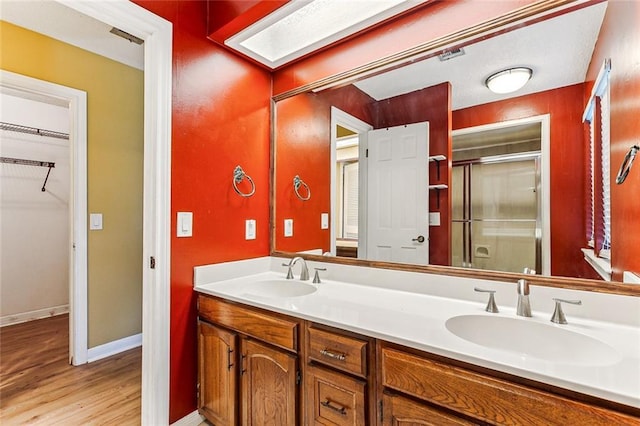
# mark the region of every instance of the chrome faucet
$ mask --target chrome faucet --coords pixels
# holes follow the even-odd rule
[[[301,269],[300,280],[304,281],[309,280],[309,273],[307,265],[305,260],[301,257],[297,256],[297,257],[292,258],[288,264],[284,263],[283,262],[283,266],[287,266],[288,270],[286,279],[293,279],[294,277],[292,271],[293,266],[299,261],[301,261]]]
[[[526,279],[520,279],[517,283],[517,293],[518,295],[516,312],[518,316],[528,317],[532,316],[531,312],[531,308],[530,304],[529,297],[530,292],[529,285]],[[524,271],[525,274],[535,274],[535,270],[529,268],[525,268]]]

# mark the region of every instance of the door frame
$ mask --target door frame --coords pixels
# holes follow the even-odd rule
[[[366,209],[362,207],[364,202],[366,208],[366,191],[366,182],[367,164],[366,160],[367,138],[367,132],[373,130],[373,126],[333,106],[331,108],[331,148],[330,171],[330,251],[335,257],[336,253],[336,230],[337,220],[335,212],[336,208],[336,201],[337,183],[336,178],[337,168],[336,164],[337,160],[336,154],[337,140],[337,125],[344,127],[357,133],[359,138],[359,206],[358,211],[359,215],[358,219],[359,223],[358,246],[358,258],[366,258],[366,233],[361,231],[366,229],[367,220]]]
[[[493,123],[465,128],[455,130],[451,131],[452,137],[490,130],[500,129],[524,124],[539,123],[541,127],[541,178],[540,185],[542,192],[540,196],[541,200],[542,234],[542,271],[539,272],[543,275],[551,275],[551,244],[550,231],[551,227],[550,222],[551,217],[550,206],[550,114],[543,114],[524,118]]]
[[[65,6],[136,36],[144,40],[144,159],[143,208],[143,266],[142,285],[143,289],[142,324],[143,335],[142,354],[141,423],[158,425],[169,424],[169,349],[170,303],[170,241],[171,207],[170,203],[172,60],[173,29],[170,22],[127,0],[107,1],[91,1],[55,0]],[[152,257],[155,265],[151,266]]]

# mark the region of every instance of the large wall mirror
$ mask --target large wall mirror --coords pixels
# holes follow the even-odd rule
[[[589,125],[582,122],[593,84],[587,75],[605,62],[598,56],[598,41],[611,36],[612,27],[603,25],[608,5],[607,1],[584,4],[538,16],[534,14],[519,22],[457,39],[401,63],[396,63],[307,91],[295,91],[274,101],[273,251],[327,256],[331,261],[512,280],[527,268],[537,270],[537,283],[638,294],[632,285],[605,282],[585,259],[589,216],[585,210],[589,203]],[[491,74],[513,68],[523,68],[532,75],[523,87],[512,93],[493,93],[485,84]]]

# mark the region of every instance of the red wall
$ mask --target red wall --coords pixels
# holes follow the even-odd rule
[[[430,164],[430,170],[429,183],[433,184],[440,183],[449,185],[451,181],[451,84],[443,83],[438,85],[377,102],[375,106],[376,115],[375,128],[382,128],[427,121],[429,122],[429,155],[443,155],[447,156],[447,161],[440,163],[440,178],[438,180],[434,162]],[[440,212],[442,225],[429,227],[429,264],[442,265],[447,266],[451,264],[451,224],[450,220],[451,202],[448,190],[433,191],[429,195],[429,212]]]
[[[195,296],[193,290],[193,266],[269,255],[269,101],[272,82],[268,73],[221,48],[206,38],[206,1],[155,1],[135,0],[138,4],[173,23],[172,187],[171,294],[170,361],[170,421],[174,422],[196,409],[196,382],[197,356]],[[256,194],[248,199],[237,196],[232,187],[232,173],[235,165],[241,165],[256,183]],[[193,238],[175,238],[175,218],[178,211],[193,211]],[[244,220],[257,219],[257,240],[244,241]]]
[[[640,13],[640,1],[610,1],[587,75],[587,81],[594,81],[605,58],[611,58],[610,89],[611,111],[611,210],[612,236],[611,259],[613,271],[613,279],[621,282],[623,271],[628,270],[640,273],[640,258],[639,254],[640,240],[640,228],[637,223],[640,216],[640,167],[637,159],[625,182],[621,185],[615,185],[615,178],[626,153],[632,145],[640,145],[640,121],[638,113],[640,106],[640,48],[640,32],[638,28]]]
[[[277,103],[276,134],[277,147],[275,155],[277,165],[276,170],[275,195],[277,208],[275,224],[275,246],[278,250],[292,252],[320,248],[324,251],[330,250],[330,230],[320,230],[320,215],[324,212],[332,214],[330,206],[331,105],[368,123],[373,122],[369,106],[375,101],[353,86],[316,93],[303,93]],[[312,192],[311,200],[303,201],[297,198],[293,190],[293,178],[297,174],[309,185]],[[284,219],[294,219],[294,236],[285,238],[283,232]],[[301,188],[301,195],[305,195]]]
[[[584,108],[584,84],[579,84],[563,88],[453,111],[453,130],[457,129],[541,115],[550,114],[551,161],[550,165],[551,231],[551,275],[590,278],[598,278],[584,260],[580,249],[586,246],[584,212],[585,186],[584,182],[585,164],[582,160],[585,156],[586,144],[584,140],[584,127],[582,123],[582,115]]]

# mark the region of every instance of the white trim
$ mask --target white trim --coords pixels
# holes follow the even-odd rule
[[[88,351],[88,362],[91,363],[110,356],[115,355],[128,350],[142,346],[142,333],[133,335],[91,348]]]
[[[196,426],[200,425],[204,420],[205,422],[205,417],[199,414],[197,410],[192,412],[186,416],[171,424],[171,426]]]
[[[360,189],[359,206],[366,205],[366,197],[362,197],[366,190],[366,174],[367,170],[366,165],[365,154],[367,147],[367,132],[373,129],[373,126],[333,106],[331,108],[331,148],[330,171],[330,245],[330,251],[335,257],[336,253],[336,229],[337,221],[335,212],[336,208],[336,193],[337,189],[336,174],[336,157],[337,135],[336,126],[340,125],[359,134],[359,163]],[[366,258],[366,245],[366,232],[361,231],[366,229],[366,209],[359,207],[359,233],[358,237],[359,241],[358,258]]]
[[[56,0],[79,12],[121,29],[144,40],[144,141],[143,258],[143,295],[142,318],[143,339],[142,362],[142,406],[141,423],[147,425],[165,425],[169,423],[169,347],[170,301],[170,182],[172,63],[172,23],[127,0],[106,1],[88,1]],[[150,269],[149,260],[152,255],[156,261],[156,269]]]
[[[69,306],[67,303],[66,305],[44,308],[32,311],[7,315],[0,318],[0,327],[18,324],[26,322],[50,317],[65,314],[69,312]]]
[[[628,271],[624,271],[623,274],[623,283],[634,284],[640,284],[640,275],[634,272]]]
[[[592,267],[603,279],[607,281],[611,281],[612,268],[609,261],[600,257],[596,256],[594,250],[584,248],[580,250],[584,253],[584,258]]]
[[[505,121],[460,129],[452,131],[452,137],[490,130],[492,130],[538,122],[541,126],[541,183],[542,193],[540,198],[542,202],[542,275],[551,275],[551,230],[550,183],[550,114],[544,114],[520,119]]]
[[[69,352],[70,362],[74,365],[87,363],[87,340],[88,332],[87,321],[87,165],[87,107],[86,92],[7,71],[0,70],[0,87],[13,90],[61,104],[68,105],[70,122],[70,168],[71,172],[69,209],[70,213],[69,260],[70,279],[69,286],[69,327],[70,345]]]

